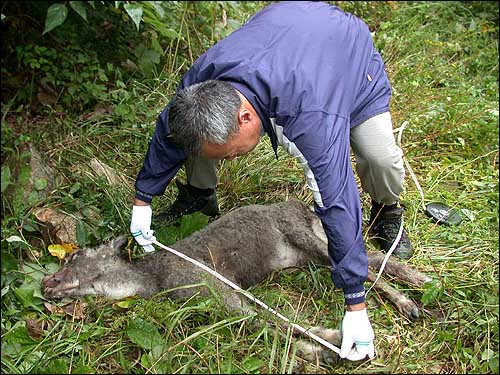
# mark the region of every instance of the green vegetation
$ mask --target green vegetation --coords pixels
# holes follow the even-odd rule
[[[498,161],[498,2],[334,2],[364,19],[373,30],[375,42],[384,57],[393,86],[392,109],[395,129],[408,122],[401,138],[405,156],[425,194],[425,203],[440,201],[460,212],[464,221],[455,227],[439,226],[424,215],[420,193],[409,174],[403,199],[406,210],[405,222],[416,251],[409,263],[435,278],[424,290],[404,289],[422,308],[420,321],[410,323],[373,291],[368,297],[369,313],[376,332],[377,358],[362,364],[342,363],[334,366],[298,365],[292,336],[272,326],[253,332],[250,317],[225,314],[216,297],[186,301],[129,299],[115,303],[94,296],[72,305],[44,300],[40,292],[41,277],[58,269],[59,261],[48,253],[47,225],[35,216],[36,207],[56,208],[75,218],[78,246],[94,245],[128,232],[133,180],[139,170],[158,114],[172,95],[181,76],[199,54],[264,6],[266,2],[69,2],[50,5],[46,2],[3,2],[2,7],[2,111],[1,126],[2,162],[1,317],[2,373],[282,373],[294,371],[328,373],[498,373],[499,348],[498,307]],[[251,154],[221,165],[218,191],[222,213],[246,204],[275,202],[294,197],[312,203],[299,166],[281,150],[277,161],[266,138]],[[278,273],[251,290],[257,297],[303,326],[339,327],[343,306],[341,293],[333,288],[327,269],[310,268]],[[156,228],[160,240],[169,244],[208,223],[202,214],[185,218],[180,227]],[[57,173],[53,180],[42,175],[31,179],[33,149],[33,145]],[[87,166],[94,158],[116,170],[123,183],[114,186]],[[169,204],[177,193],[173,186],[152,205],[155,211]],[[141,254],[133,240],[126,246],[132,257]],[[367,234],[368,250],[376,248]],[[369,207],[368,196],[362,195],[364,206]]]

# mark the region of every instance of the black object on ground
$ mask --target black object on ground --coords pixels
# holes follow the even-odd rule
[[[452,209],[441,203],[434,202],[426,205],[425,213],[439,224],[453,225],[457,225],[461,223],[462,219],[460,214],[456,209]]]

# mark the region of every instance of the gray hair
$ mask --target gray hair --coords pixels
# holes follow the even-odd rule
[[[212,80],[208,80],[185,88],[179,91],[172,101],[169,111],[169,126],[173,140],[183,148],[189,155],[200,155],[203,143],[208,142],[218,144],[225,144],[232,135],[238,132],[239,128],[237,117],[241,104],[241,100],[236,90],[227,82]]]

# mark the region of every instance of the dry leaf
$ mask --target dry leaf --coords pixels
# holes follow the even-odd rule
[[[68,304],[63,307],[64,312],[68,315],[72,316],[75,320],[79,320],[84,318],[85,316],[84,312],[87,306],[87,304],[83,302],[77,301]]]
[[[92,158],[89,165],[96,175],[100,177],[105,177],[107,181],[110,185],[117,185],[122,186],[127,183],[126,178],[120,173],[116,171],[111,167],[96,158]]]
[[[54,105],[57,101],[57,96],[55,93],[44,90],[41,86],[37,95],[38,102],[39,101],[42,105],[46,106],[50,106]]]
[[[73,217],[57,210],[49,208],[38,208],[33,211],[35,216],[40,222],[48,223],[47,230],[43,232],[44,237],[48,242],[55,243],[76,243],[76,232],[77,220]]]
[[[47,310],[52,314],[55,314],[60,315],[64,313],[63,309],[60,307],[44,301],[44,305]]]
[[[48,208],[39,208],[34,211],[35,216],[38,220],[42,222],[46,222],[50,221],[52,217],[54,212],[52,209]]]
[[[45,321],[37,320],[29,318],[25,319],[27,329],[30,337],[34,339],[37,339],[41,337],[43,333],[45,324]]]
[[[85,316],[84,312],[88,305],[86,303],[78,301],[74,301],[61,307],[51,304],[47,302],[44,302],[44,305],[51,314],[60,315],[70,315],[73,319],[78,320],[83,319]]]
[[[392,10],[396,10],[398,6],[397,7],[396,1],[386,1],[386,2],[390,7]]]

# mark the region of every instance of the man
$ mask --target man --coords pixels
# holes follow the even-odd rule
[[[334,285],[343,289],[347,309],[342,324],[343,337],[341,357],[356,360],[374,356],[374,334],[366,311],[364,283],[367,275],[367,257],[362,235],[362,216],[359,194],[350,162],[350,145],[356,155],[356,168],[365,191],[369,193],[373,201],[370,224],[386,250],[394,242],[402,220],[402,208],[398,206],[399,195],[403,190],[404,173],[401,150],[395,143],[389,109],[391,90],[380,54],[375,50],[368,27],[359,19],[337,8],[321,2],[283,2],[270,5],[250,18],[247,23],[201,55],[182,79],[175,96],[159,116],[155,132],[135,184],[136,192],[132,211],[131,230],[138,243],[147,251],[152,251],[151,212],[150,203],[153,197],[161,195],[182,165],[186,163],[187,185],[179,184],[179,197],[167,212],[159,215],[157,219],[178,217],[198,210],[212,216],[218,214],[216,169],[220,159],[232,159],[253,150],[263,134],[269,135],[274,150],[279,143],[292,155],[298,158],[304,170],[307,183],[313,194],[316,212],[320,217],[327,236]],[[413,254],[407,235],[404,231],[395,251],[396,255],[406,259]]]

